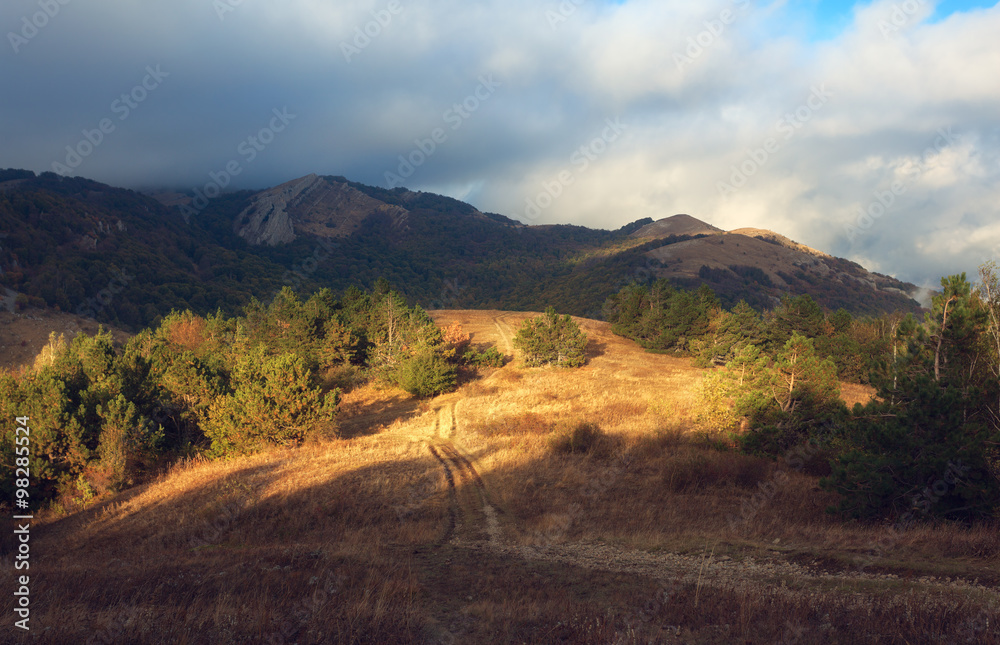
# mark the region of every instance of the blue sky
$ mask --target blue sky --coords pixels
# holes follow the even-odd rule
[[[800,34],[810,41],[821,41],[833,39],[852,27],[854,20],[854,12],[857,5],[868,6],[871,2],[857,2],[838,0],[793,0],[784,3],[779,13],[780,18],[784,19],[789,30]],[[926,23],[938,22],[954,14],[993,7],[996,3],[982,0],[944,0],[934,3],[934,12],[927,18]],[[905,0],[900,0],[894,4],[902,5]],[[930,0],[925,0],[923,4],[930,5]],[[766,5],[767,1],[759,4]]]
[[[687,213],[723,228],[766,227],[819,249],[919,284],[934,285],[942,274],[975,270],[981,260],[1000,257],[1000,5],[980,2],[881,0],[859,4],[821,0],[628,0],[624,2],[580,0],[174,0],[70,2],[47,17],[36,0],[5,0],[0,6],[0,166],[67,172],[122,186],[265,188],[311,173],[341,175],[370,184],[443,192],[529,223],[572,223],[611,229],[640,218]]]

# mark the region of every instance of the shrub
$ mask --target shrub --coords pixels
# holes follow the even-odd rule
[[[460,323],[456,321],[442,331],[442,341],[453,356],[462,356],[468,347],[471,339],[470,335],[464,331]]]
[[[97,412],[102,421],[98,450],[101,465],[107,473],[109,485],[112,490],[118,490],[127,485],[134,483],[133,477],[141,467],[147,465],[155,457],[158,446],[163,437],[162,431],[150,420],[140,415],[135,405],[127,400],[122,395],[118,395],[104,406],[97,405]]]
[[[578,367],[584,365],[585,361],[584,351],[587,343],[587,337],[569,315],[558,316],[554,308],[549,307],[543,315],[524,321],[514,340],[514,345],[524,353],[526,366],[556,365],[562,367]]]
[[[914,397],[904,404],[875,400],[863,408],[858,407],[844,429],[841,454],[832,462],[832,474],[821,481],[822,487],[840,494],[839,512],[847,517],[865,519],[895,519],[902,522],[932,518],[971,520],[995,517],[1000,509],[1000,474],[992,463],[988,447],[997,445],[998,433],[975,421],[967,420],[966,413],[976,400],[953,387],[941,387],[927,377],[907,385],[907,394]]]
[[[269,445],[279,445],[301,441],[307,432],[323,421],[331,421],[335,413],[339,391],[335,390],[325,395],[312,383],[311,372],[305,367],[303,358],[290,354],[266,355],[264,346],[258,346],[240,356],[233,373],[232,382],[236,389],[232,393],[217,398],[210,407],[204,430],[212,442],[210,453],[215,456],[251,452]]]
[[[589,422],[580,422],[571,428],[553,435],[550,441],[551,448],[556,452],[571,454],[593,454],[597,456],[606,456],[610,454],[613,442],[596,424]]]
[[[455,367],[451,365],[441,356],[428,348],[401,362],[395,373],[397,383],[406,391],[416,396],[428,397],[440,394],[454,389],[456,382],[457,375]]]
[[[682,451],[678,454],[668,457],[662,468],[661,477],[667,489],[676,492],[722,486],[733,486],[745,489],[751,489],[767,479],[772,470],[771,463],[765,458],[706,450],[699,450],[695,452]]]
[[[465,364],[477,367],[502,367],[505,359],[504,355],[493,345],[481,351],[474,348],[467,349],[461,359]]]

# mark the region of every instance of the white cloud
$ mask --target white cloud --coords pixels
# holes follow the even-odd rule
[[[724,227],[767,226],[807,244],[917,282],[936,283],[939,274],[973,270],[980,257],[1000,248],[1000,231],[994,223],[1000,198],[1000,6],[929,21],[937,5],[928,0],[888,33],[897,0],[858,5],[851,25],[831,40],[807,41],[795,14],[781,2],[764,5],[741,0],[586,2],[553,23],[557,2],[399,0],[402,10],[385,22],[386,1],[257,0],[242,3],[220,20],[210,3],[192,0],[163,3],[94,1],[69,5],[18,53],[3,51],[0,81],[19,90],[15,102],[2,108],[0,165],[47,170],[68,143],[106,114],[113,98],[136,82],[144,65],[161,62],[173,75],[78,171],[102,181],[140,185],[202,182],[275,107],[287,106],[300,118],[239,178],[245,186],[269,186],[308,172],[339,174],[375,185],[430,129],[440,126],[445,111],[475,90],[480,74],[493,74],[502,84],[406,182],[412,189],[441,189],[471,200],[481,209],[519,217],[547,183],[567,169],[575,178],[535,220],[615,228],[638,218],[687,213]],[[905,193],[852,244],[845,227],[895,180],[906,185]],[[582,170],[571,161],[573,152],[597,135],[608,117],[628,124],[628,132]],[[717,187],[772,137],[779,145],[734,194],[721,196]],[[13,30],[38,5],[20,0],[0,7],[0,25]],[[368,26],[371,41],[346,61],[342,45]],[[824,84],[833,97],[800,119],[814,87]],[[934,149],[939,131],[949,127],[955,137]]]

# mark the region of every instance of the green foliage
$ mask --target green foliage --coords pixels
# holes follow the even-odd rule
[[[734,428],[738,421],[745,420],[747,431],[736,437],[745,451],[757,454],[779,454],[808,438],[811,429],[842,408],[839,398],[839,383],[832,361],[818,357],[811,340],[794,332],[779,353],[771,359],[756,345],[747,345],[739,351],[723,370],[718,370],[706,377],[702,390],[702,421],[723,430]]]
[[[855,518],[895,518],[904,521],[927,518],[972,520],[995,516],[1000,508],[1000,430],[993,406],[1000,393],[988,351],[989,315],[963,274],[942,278],[942,292],[933,298],[933,306],[921,326],[911,319],[901,321],[896,327],[897,337],[902,343],[890,368],[878,379],[878,398],[854,412],[845,432],[845,448],[833,464],[833,472],[823,485],[841,494],[840,513]]]
[[[563,367],[579,367],[585,364],[585,350],[587,343],[587,337],[569,315],[558,315],[554,308],[550,307],[540,316],[526,320],[519,329],[513,344],[524,353],[525,364],[532,367],[548,365]]]
[[[766,336],[766,342],[769,349],[776,349],[781,347],[796,333],[808,338],[816,338],[827,335],[832,329],[821,308],[808,293],[793,297],[784,296],[780,306],[773,310],[768,317]]]
[[[217,398],[210,406],[204,429],[206,435],[212,442],[210,454],[218,456],[250,452],[272,445],[285,445],[301,441],[307,432],[323,422],[332,421],[335,412],[338,394],[336,390],[324,395],[320,389],[312,384],[312,375],[301,356],[288,353],[268,355],[264,346],[258,346],[238,357],[231,379],[232,393]]]
[[[505,361],[504,355],[493,345],[485,349],[481,350],[472,347],[468,348],[462,356],[462,360],[465,364],[477,367],[491,367],[498,368],[503,366]]]
[[[430,349],[426,349],[402,361],[396,369],[396,378],[399,385],[408,392],[416,396],[425,397],[434,396],[454,389],[456,383],[457,373],[456,368],[452,365],[439,354]]]
[[[906,396],[906,402],[874,401],[856,412],[845,428],[843,437],[846,447],[832,465],[833,473],[821,483],[824,487],[841,495],[837,510],[845,516],[864,519],[916,519],[935,518],[969,520],[994,517],[1000,508],[1000,476],[996,454],[1000,433],[967,416],[977,403],[952,385],[942,387],[927,376],[922,376],[898,388],[897,394]]]
[[[649,286],[638,284],[629,285],[608,299],[604,308],[604,314],[615,333],[633,339],[646,349],[688,351],[700,348],[699,340],[708,335],[710,321],[717,312],[718,304],[710,288],[701,289],[695,294],[678,290],[668,280],[660,279]]]
[[[363,341],[340,310],[340,306],[329,289],[322,289],[303,303],[291,288],[286,286],[279,291],[267,306],[253,298],[246,308],[246,314],[243,320],[247,343],[263,344],[271,354],[294,353],[302,357],[310,369],[326,369],[351,362],[363,351]],[[367,315],[363,320],[353,320],[362,334],[370,332]]]
[[[707,335],[702,339],[692,342],[692,347],[698,354],[696,364],[703,367],[714,365],[722,365],[735,357],[739,351],[750,345],[759,345],[763,339],[763,326],[759,315],[745,301],[741,301],[730,311],[721,311],[711,320]]]
[[[102,422],[97,452],[99,457],[101,467],[105,469],[112,489],[119,489],[134,482],[134,475],[143,467],[155,460],[163,434],[162,429],[149,419],[140,414],[135,404],[127,400],[123,395],[119,394],[103,406],[97,405],[97,413]]]
[[[252,300],[241,319],[228,317],[220,311],[203,318],[189,310],[167,314],[156,328],[139,332],[122,348],[116,348],[110,334],[101,329],[95,336],[77,335],[70,343],[53,335],[32,369],[18,376],[0,372],[0,411],[10,417],[31,416],[33,500],[50,500],[62,490],[76,495],[75,482],[83,481],[101,491],[128,486],[159,459],[202,451],[214,457],[249,452],[268,446],[300,441],[309,431],[329,428],[336,409],[338,390],[327,392],[319,382],[358,381],[357,372],[382,374],[402,381],[413,393],[428,395],[454,388],[456,369],[445,360],[441,332],[422,308],[409,308],[400,295],[381,283],[373,294],[352,290],[339,302],[325,289],[302,301],[292,290],[281,290],[269,305]],[[6,429],[0,440],[5,469],[15,462],[13,429]],[[10,476],[0,486],[10,493]],[[487,351],[481,360],[492,361],[495,355]]]

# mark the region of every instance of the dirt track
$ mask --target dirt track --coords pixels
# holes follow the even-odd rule
[[[654,553],[602,543],[571,543],[562,540],[562,535],[544,536],[534,544],[520,544],[503,536],[519,535],[518,527],[509,525],[510,519],[498,513],[489,500],[489,489],[477,470],[474,461],[458,447],[463,443],[463,419],[459,412],[462,402],[461,394],[451,394],[436,399],[434,427],[429,438],[429,449],[444,470],[451,502],[450,515],[456,518],[459,528],[446,530],[446,542],[454,547],[477,550],[485,549],[502,556],[558,563],[598,570],[641,575],[668,584],[684,584],[758,592],[764,589],[778,595],[808,595],[821,589],[870,587],[889,584],[897,592],[906,587],[928,597],[928,602],[948,606],[949,593],[976,594],[994,606],[1000,606],[1000,589],[965,581],[919,578],[904,582],[894,575],[862,572],[856,569],[824,570],[818,563],[803,565],[786,560],[778,546],[756,557],[739,560],[715,556],[713,546],[707,543],[702,552],[694,555],[658,551]],[[522,319],[529,315],[489,313],[494,328],[492,336],[483,328],[485,320],[469,321],[479,323],[476,341],[497,343],[503,349],[512,351],[510,317]],[[863,608],[868,601],[866,593],[845,594],[845,602]],[[499,378],[502,369],[485,381]],[[900,601],[904,605],[903,593],[894,594]]]

